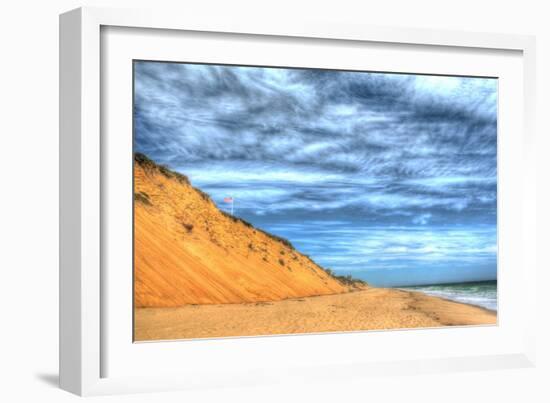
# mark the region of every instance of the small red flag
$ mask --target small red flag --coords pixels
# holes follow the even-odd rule
[[[233,202],[233,198],[231,197],[226,197],[222,200],[224,200],[224,202],[229,203]]]

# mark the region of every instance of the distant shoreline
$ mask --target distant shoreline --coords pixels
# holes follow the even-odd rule
[[[173,308],[135,308],[135,341],[187,339],[312,333],[410,329],[417,328],[432,328],[452,326],[495,325],[497,321],[497,314],[491,310],[473,305],[430,296],[420,292],[372,287],[366,290],[338,294],[290,299],[278,301],[234,304],[200,305],[189,305]]]
[[[405,290],[401,288],[397,288],[406,292],[410,292],[419,293],[429,297],[437,298],[443,300],[450,302],[459,304],[466,305],[486,311],[489,313],[497,315],[499,310],[495,310],[491,309],[478,305],[472,303],[464,302],[457,301],[452,299],[439,296],[433,296],[425,293],[421,291],[416,291]]]
[[[469,304],[487,309],[493,311],[498,311],[497,281],[484,281],[440,284],[399,287],[397,288],[407,291],[414,291],[437,297],[442,298],[461,303]]]

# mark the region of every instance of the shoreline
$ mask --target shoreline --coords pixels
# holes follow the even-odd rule
[[[321,333],[378,330],[400,330],[418,328],[430,328],[479,325],[495,325],[497,321],[497,313],[486,308],[428,295],[418,291],[371,287],[366,289],[346,293],[288,299],[278,301],[252,302],[236,304],[190,305],[173,308],[135,308],[134,333],[135,341],[174,340],[188,339]]]
[[[469,306],[486,312],[487,314],[491,314],[497,316],[498,318],[498,310],[489,309],[489,308],[471,303],[458,301],[452,299],[439,296],[436,296],[425,293],[421,291],[414,291],[399,289],[400,290],[405,292],[422,294],[424,296],[428,297],[435,298],[452,303]]]
[[[495,310],[479,305],[474,304],[472,303],[453,300],[453,299],[440,296],[431,295],[427,293],[421,291],[415,290],[414,291],[401,288],[387,288],[390,289],[399,290],[401,291],[415,293],[419,293],[426,296],[440,299],[446,301],[464,305],[466,305],[480,309],[492,314],[498,315],[498,311],[496,308]]]

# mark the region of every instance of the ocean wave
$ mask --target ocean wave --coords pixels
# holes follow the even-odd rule
[[[434,296],[462,303],[471,304],[495,311],[497,311],[498,305],[497,291],[496,282],[490,282],[490,283],[456,284],[423,286],[401,287],[399,288],[410,291],[418,291],[428,295]]]

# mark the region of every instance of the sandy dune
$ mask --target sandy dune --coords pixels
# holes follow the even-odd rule
[[[298,297],[342,293],[361,286],[346,284],[331,276],[308,257],[295,250],[287,241],[266,233],[237,218],[232,217],[220,211],[207,195],[191,186],[187,178],[157,165],[145,157],[137,158],[134,167],[135,196],[134,217],[135,307],[174,307],[189,304],[220,304],[279,300]]]
[[[386,329],[394,329],[464,325],[496,324],[496,313],[482,308],[453,302],[415,292],[376,288],[370,288],[366,290],[340,294],[301,298],[272,302],[207,305],[190,305],[174,308],[137,308],[135,312],[135,341],[260,335]]]

